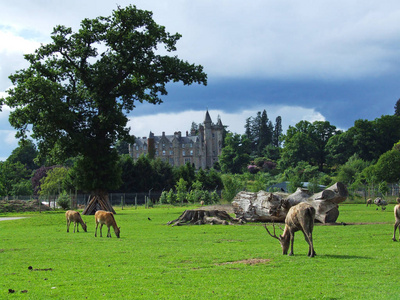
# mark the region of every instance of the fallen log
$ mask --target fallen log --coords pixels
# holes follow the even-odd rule
[[[272,222],[284,222],[289,208],[301,202],[309,202],[316,210],[316,220],[322,223],[335,223],[339,215],[338,204],[346,200],[348,193],[347,189],[343,183],[338,182],[333,185],[320,192],[312,195],[307,189],[298,188],[294,194],[278,193],[271,193],[263,191],[256,193],[246,192],[242,191],[237,194],[232,203],[233,208],[237,218],[243,218],[247,221]]]
[[[198,225],[209,224],[213,225],[216,224],[229,225],[233,223],[243,223],[242,220],[232,218],[226,211],[218,210],[185,210],[180,216],[180,217],[167,223],[167,225],[177,226],[186,225]]]

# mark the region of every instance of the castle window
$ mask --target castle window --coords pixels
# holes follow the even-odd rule
[[[158,155],[158,151],[156,151],[155,154]]]
[[[137,144],[136,146],[136,150],[139,150],[139,146]]]
[[[171,149],[169,152],[170,155],[173,155],[173,151]]]
[[[143,145],[143,150],[147,150],[147,146],[145,145]]]
[[[193,150],[190,150],[190,155],[193,156]]]
[[[190,148],[192,148],[193,147],[193,143],[190,143]]]
[[[164,157],[166,155],[166,151],[164,150],[162,152]]]
[[[182,144],[182,148],[185,148],[185,144]]]
[[[187,155],[186,154],[185,150],[183,150],[182,153],[183,156]]]
[[[191,159],[189,158],[185,158],[185,161],[184,159],[185,165],[187,163],[191,163]]]

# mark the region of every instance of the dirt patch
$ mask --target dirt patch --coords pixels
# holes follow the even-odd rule
[[[237,261],[227,262],[216,264],[217,265],[225,265],[238,264],[255,265],[261,264],[265,264],[271,261],[270,259],[245,259],[247,260],[243,260]]]
[[[50,210],[50,208],[46,205],[41,204],[39,207],[39,201],[37,200],[27,200],[29,201],[21,200],[0,200],[0,211],[1,213],[10,212],[23,212],[36,211],[40,211],[38,210],[45,211]]]

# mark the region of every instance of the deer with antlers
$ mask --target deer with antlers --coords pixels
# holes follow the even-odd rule
[[[294,233],[298,231],[302,231],[309,246],[308,256],[313,258],[316,254],[313,247],[313,242],[312,233],[314,225],[315,214],[316,212],[314,207],[309,204],[305,202],[300,203],[291,207],[288,212],[285,221],[285,227],[283,230],[283,234],[279,236],[276,235],[275,230],[275,224],[273,224],[274,232],[272,235],[265,223],[264,226],[270,236],[279,240],[284,255],[288,254],[289,245],[291,245],[291,250],[289,255],[293,255]]]

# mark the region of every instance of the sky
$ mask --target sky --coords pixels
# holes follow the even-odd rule
[[[394,106],[400,97],[400,2],[393,0],[327,0],[323,1],[269,0],[140,0],[136,1],[80,0],[16,0],[0,2],[0,96],[7,97],[6,91],[12,86],[8,76],[28,66],[23,55],[49,42],[52,30],[57,25],[64,25],[78,31],[82,19],[111,15],[118,5],[122,7],[132,4],[141,9],[153,11],[153,19],[171,33],[180,33],[182,37],[177,44],[178,50],[172,54],[193,63],[202,65],[208,76],[208,86],[198,85],[185,86],[177,83],[167,85],[168,94],[160,105],[141,103],[129,114],[131,134],[142,137],[148,136],[150,131],[158,135],[190,130],[192,122],[202,123],[207,109],[214,123],[219,117],[231,132],[243,134],[246,119],[265,109],[270,120],[274,123],[277,116],[281,116],[284,131],[302,120],[313,121],[328,121],[339,129],[346,130],[358,119],[373,120],[382,116],[394,114]],[[8,118],[10,109],[4,105],[0,114],[0,160],[5,160],[18,145],[13,128],[9,125]]]

